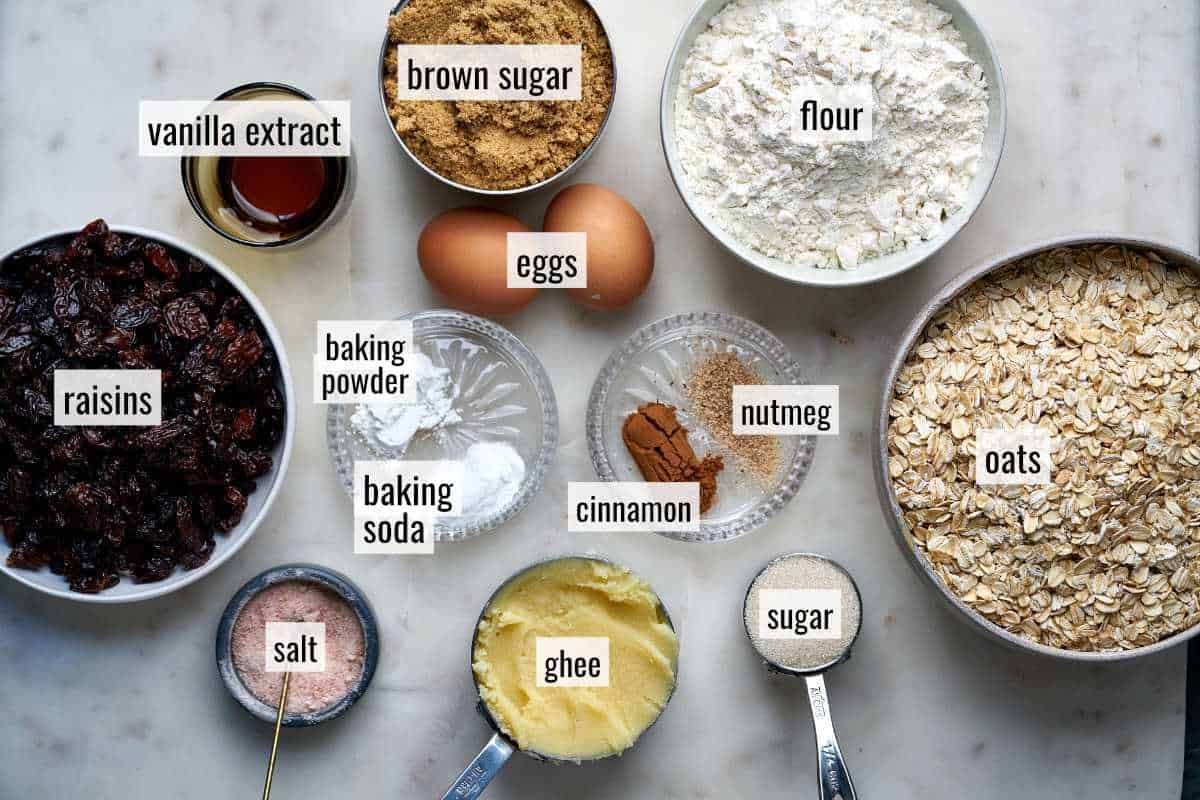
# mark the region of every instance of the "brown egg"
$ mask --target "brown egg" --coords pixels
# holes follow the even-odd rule
[[[545,215],[543,229],[548,232],[584,232],[588,234],[587,289],[568,289],[574,300],[590,308],[601,309],[617,309],[633,301],[644,291],[652,276],[655,256],[652,236],[641,214],[619,194],[597,184],[579,184],[564,189],[552,201]]]
[[[508,288],[506,266],[507,232],[526,232],[530,230],[520,220],[498,211],[481,208],[460,208],[444,212],[427,223],[418,240],[417,249],[419,263],[427,279],[454,307],[476,314],[499,315],[516,312],[532,301],[538,293],[538,288]]]

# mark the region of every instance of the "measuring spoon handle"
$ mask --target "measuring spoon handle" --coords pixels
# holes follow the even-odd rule
[[[479,797],[488,785],[506,763],[515,750],[502,736],[496,733],[444,794],[442,800],[468,800]]]
[[[857,796],[848,770],[838,744],[830,710],[828,697],[822,674],[805,676],[814,725],[817,751],[819,796],[820,800],[857,800]]]

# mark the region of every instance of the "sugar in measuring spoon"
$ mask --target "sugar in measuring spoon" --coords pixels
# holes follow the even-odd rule
[[[857,796],[837,741],[823,674],[847,659],[861,627],[862,607],[860,594],[854,581],[846,570],[831,560],[818,555],[796,553],[777,557],[763,568],[749,586],[744,605],[744,622],[749,641],[771,670],[784,674],[805,677],[812,714],[817,748],[819,797],[823,800],[854,800]]]

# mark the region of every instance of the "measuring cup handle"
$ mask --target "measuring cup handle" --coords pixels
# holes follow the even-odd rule
[[[479,797],[515,751],[513,746],[500,735],[496,733],[444,794],[442,800],[469,800]]]
[[[857,796],[848,770],[838,744],[832,719],[827,693],[822,674],[806,676],[808,695],[812,712],[817,749],[819,796],[821,800],[857,800]]]

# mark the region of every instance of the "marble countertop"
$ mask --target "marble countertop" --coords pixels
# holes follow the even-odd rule
[[[371,596],[382,625],[383,655],[372,690],[347,716],[322,728],[285,734],[275,797],[437,797],[489,735],[473,708],[466,649],[478,609],[500,579],[539,556],[584,549],[614,556],[650,578],[670,608],[682,638],[681,686],[664,718],[633,752],[599,764],[557,769],[517,757],[489,790],[488,798],[741,798],[814,794],[815,764],[808,708],[799,682],[766,675],[745,641],[739,616],[745,585],[767,559],[794,548],[826,553],[848,566],[861,584],[866,620],[853,660],[827,677],[840,737],[861,795],[876,798],[1136,797],[1163,800],[1179,797],[1184,725],[1184,649],[1116,666],[1071,666],[1001,649],[951,617],[907,565],[886,530],[871,478],[870,426],[883,365],[899,332],[925,298],[956,273],[988,256],[1042,239],[1080,231],[1136,233],[1195,250],[1200,242],[1200,7],[1190,0],[967,0],[996,42],[1009,79],[1009,144],[993,190],[973,223],[936,258],[906,276],[873,287],[836,291],[787,287],[736,264],[690,218],[671,186],[657,140],[658,85],[674,35],[692,1],[597,0],[615,43],[623,82],[608,133],[578,178],[612,185],[642,209],[658,241],[658,271],[646,298],[619,314],[591,314],[550,292],[507,324],[543,359],[558,393],[563,436],[546,487],[524,514],[499,532],[420,558],[352,555],[349,502],[337,484],[324,444],[324,409],[301,403],[295,457],[280,500],[252,542],[211,576],[167,598],[126,607],[94,607],[47,598],[0,579],[0,797],[119,799],[249,797],[259,791],[270,732],[225,695],[212,661],[218,614],[239,585],[264,568],[295,559],[318,562],[348,573]],[[80,225],[97,216],[169,231],[223,258],[253,286],[283,331],[301,387],[309,386],[315,319],[387,317],[438,304],[417,269],[413,251],[419,227],[433,214],[467,199],[430,181],[404,160],[379,112],[374,73],[387,4],[292,0],[3,3],[0,15],[0,250],[47,229]],[[787,510],[751,536],[720,546],[686,545],[651,535],[567,535],[563,515],[567,480],[592,480],[583,431],[587,392],[609,351],[639,325],[669,313],[712,307],[757,319],[785,340],[813,379],[842,386],[842,436],[820,443],[811,475]],[[241,82],[262,78],[294,83],[321,97],[352,99],[360,181],[351,215],[311,247],[294,254],[249,253],[224,243],[197,221],[183,195],[175,161],[137,158],[134,127],[139,99],[205,98]],[[547,196],[506,205],[535,224]]]

